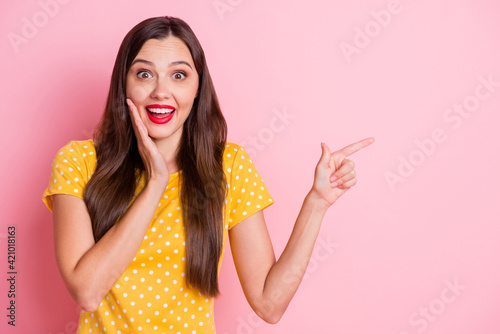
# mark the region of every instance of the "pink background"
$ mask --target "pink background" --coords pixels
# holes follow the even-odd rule
[[[101,116],[114,60],[121,40],[133,26],[147,17],[169,15],[183,18],[191,26],[202,43],[229,128],[229,140],[246,146],[277,204],[264,211],[277,258],[284,248],[303,200],[311,186],[322,140],[335,150],[372,135],[376,143],[352,156],[356,164],[358,183],[335,204],[326,215],[306,277],[279,324],[270,326],[257,318],[245,300],[227,248],[220,278],[223,296],[216,301],[216,327],[219,334],[279,333],[400,334],[427,333],[500,333],[500,255],[498,195],[500,158],[498,142],[500,95],[499,2],[491,0],[393,1],[259,1],[229,0],[179,1],[129,1],[26,0],[2,4],[0,14],[2,96],[1,167],[4,189],[1,193],[1,277],[7,277],[7,225],[17,226],[17,327],[6,326],[7,289],[6,278],[1,278],[1,333],[73,333],[79,312],[64,286],[55,261],[50,213],[41,200],[55,152],[69,140],[87,139]],[[453,110],[465,104],[463,116]]]

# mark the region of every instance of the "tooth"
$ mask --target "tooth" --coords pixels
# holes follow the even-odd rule
[[[174,110],[175,109],[163,108],[150,108],[150,111],[154,113],[160,113],[164,114],[173,112]]]

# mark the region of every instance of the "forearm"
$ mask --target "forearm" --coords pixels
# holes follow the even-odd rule
[[[323,218],[328,208],[325,203],[313,196],[312,192],[309,192],[305,198],[289,240],[282,254],[278,260],[271,268],[267,276],[262,296],[262,311],[270,315],[276,323],[285,311],[298,288],[306,271],[320,228]]]
[[[140,246],[165,188],[160,184],[149,183],[138,196],[121,219],[110,228],[97,243],[84,254],[73,270],[74,281],[85,295],[80,297],[88,307],[96,309],[101,301],[120,277],[132,261]]]

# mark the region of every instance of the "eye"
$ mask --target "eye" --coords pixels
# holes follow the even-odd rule
[[[138,75],[139,78],[144,79],[148,79],[152,77],[152,75],[147,71],[142,70],[144,71],[139,71],[137,75]]]
[[[181,80],[187,77],[187,75],[183,72],[175,72],[173,76],[175,78],[173,79]]]

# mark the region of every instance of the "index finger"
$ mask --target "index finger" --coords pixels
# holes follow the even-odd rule
[[[134,115],[132,117],[135,119],[137,115],[137,110],[134,103],[133,103],[131,99],[127,98],[126,100],[127,106],[128,104],[130,114]]]
[[[126,99],[129,108],[129,112],[131,117],[133,127],[135,128],[136,125],[139,120],[142,124],[142,121],[138,113],[138,111],[135,105],[131,99],[127,98],[127,101]]]
[[[368,146],[374,142],[374,137],[370,137],[349,145],[336,152],[340,153],[345,157],[349,156],[367,146]]]
[[[147,134],[147,130],[145,130],[145,128],[140,117],[137,109],[135,105],[131,99],[126,99],[127,103],[129,107],[129,111],[131,116],[132,125],[137,136],[137,132],[139,132],[139,136],[143,136],[144,135],[144,131],[146,131],[146,135]]]

